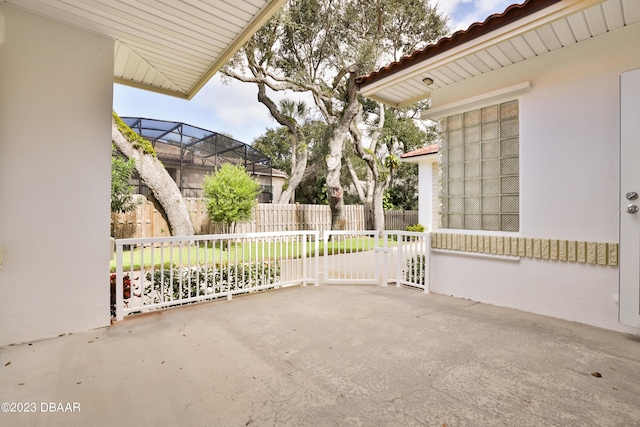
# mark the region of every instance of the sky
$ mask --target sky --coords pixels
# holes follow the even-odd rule
[[[264,134],[268,128],[275,128],[279,126],[270,115],[266,107],[257,101],[257,87],[253,84],[234,81],[226,84],[222,82],[220,76],[216,74],[193,99],[189,101],[117,84],[114,84],[114,95],[113,110],[121,116],[131,116],[181,122],[213,131],[232,135],[235,139],[250,144],[256,138]],[[510,4],[523,2],[520,0],[432,0],[430,4],[437,4],[440,11],[450,17],[449,26],[453,31],[468,28],[473,22],[482,22],[491,14],[503,12]],[[273,98],[293,97],[293,94],[278,94]]]

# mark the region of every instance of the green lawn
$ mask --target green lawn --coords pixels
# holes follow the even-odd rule
[[[196,245],[172,246],[174,247],[134,249],[133,253],[129,250],[123,251],[123,266],[125,271],[130,270],[133,263],[133,270],[140,269],[141,263],[146,268],[159,268],[162,264],[166,269],[173,265],[204,265],[249,262],[261,259],[293,259],[302,257],[303,242],[283,242],[273,241],[269,243],[255,242],[232,243],[226,248],[221,248],[219,243],[213,248],[211,242],[201,242],[200,246]],[[328,254],[333,254],[357,252],[374,249],[374,238],[365,237],[356,237],[328,243]],[[307,256],[313,256],[315,252],[315,243],[307,242]],[[324,255],[324,241],[320,241],[319,246],[320,255]],[[114,258],[110,264],[110,271],[115,273],[116,263]],[[379,239],[379,246],[383,246],[383,239]],[[387,245],[392,246],[396,243],[389,241]]]

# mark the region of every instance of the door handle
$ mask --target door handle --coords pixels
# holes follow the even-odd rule
[[[631,204],[627,206],[626,205],[625,211],[629,214],[634,214],[638,213],[640,209],[639,208],[637,205]]]

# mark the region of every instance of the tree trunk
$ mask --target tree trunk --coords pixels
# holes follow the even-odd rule
[[[363,204],[365,211],[365,219],[367,230],[375,230],[381,233],[385,228],[385,220],[383,202],[383,198],[384,192],[387,187],[386,182],[375,182],[374,187],[364,200]]]
[[[156,157],[144,153],[138,149],[121,133],[114,119],[112,125],[112,141],[119,151],[128,158],[135,159],[136,170],[162,207],[169,224],[170,231],[173,236],[190,236],[195,234],[193,226],[184,200],[176,183],[167,172],[164,166]]]
[[[258,101],[265,105],[269,110],[272,116],[278,123],[287,128],[291,139],[292,148],[291,171],[291,176],[289,179],[287,188],[278,199],[278,203],[287,204],[294,201],[292,196],[302,179],[307,165],[307,146],[301,139],[302,134],[297,123],[293,118],[282,113],[271,99],[266,95],[266,86],[264,82],[258,82]]]
[[[374,187],[372,200],[373,210],[373,226],[375,230],[381,233],[385,228],[385,221],[383,203],[383,195],[386,188],[385,182],[376,181]]]
[[[360,201],[364,204],[366,196],[364,187],[362,181],[358,177],[354,167],[350,159],[346,156],[345,161],[346,166],[351,178]]]
[[[336,128],[329,143],[329,153],[326,158],[327,171],[326,176],[327,196],[331,210],[332,220],[331,226],[332,230],[344,230],[346,227],[346,220],[344,211],[343,190],[340,181],[342,158],[342,154],[344,143],[346,136],[346,129],[341,132]]]
[[[371,136],[371,142],[369,151],[364,149],[363,145],[362,136],[355,122],[351,125],[350,130],[354,145],[354,149],[357,155],[366,162],[368,167],[367,171],[366,186],[366,197],[363,201],[367,214],[366,218],[367,228],[375,230],[382,233],[385,225],[384,220],[383,195],[385,190],[388,186],[390,173],[384,173],[380,169],[381,166],[376,156],[381,132],[384,126],[385,120],[384,106],[378,102],[379,114],[378,126]],[[362,114],[361,107],[358,112]]]
[[[306,147],[297,147],[298,154],[294,151],[292,154],[292,165],[291,176],[289,179],[287,189],[282,192],[278,200],[278,203],[285,204],[295,201],[292,199],[296,190],[303,178],[307,163],[308,155]],[[295,157],[296,159],[294,164],[293,160]]]
[[[343,71],[349,74],[348,80],[346,84],[346,90],[347,98],[345,107],[329,142],[329,153],[326,158],[327,171],[326,175],[327,195],[332,215],[332,230],[344,230],[346,227],[346,222],[343,197],[344,193],[340,180],[344,142],[348,136],[354,120],[359,111],[360,105],[357,98],[358,92],[355,81],[358,71],[357,65],[352,65]]]

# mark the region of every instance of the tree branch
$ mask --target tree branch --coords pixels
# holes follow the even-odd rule
[[[358,177],[350,158],[345,157],[345,162],[349,173],[359,198],[361,202],[364,202],[366,197],[364,187],[361,180]]]
[[[342,68],[338,73],[334,79],[332,83],[332,89],[335,90],[338,86],[343,77],[347,74],[353,74],[357,73],[358,67],[356,64],[352,64],[352,65]]]

